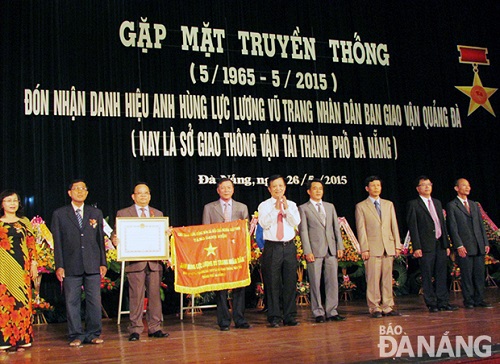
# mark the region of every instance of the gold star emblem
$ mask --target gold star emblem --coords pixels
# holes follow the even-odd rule
[[[207,251],[207,257],[211,255],[216,255],[215,252],[217,248],[217,247],[212,246],[211,242],[209,246],[209,247],[203,249]]]
[[[482,83],[477,72],[474,75],[473,86],[454,86],[459,90],[471,98],[468,112],[468,116],[481,106],[485,109],[491,114],[496,117],[489,100],[490,96],[494,94],[498,90],[495,88],[483,87]]]

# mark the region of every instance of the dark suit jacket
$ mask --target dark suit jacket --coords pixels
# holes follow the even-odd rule
[[[224,216],[220,200],[216,200],[216,201],[206,204],[203,211],[202,224],[208,224],[219,223],[224,222]],[[233,199],[232,202],[232,210],[231,221],[240,220],[248,220],[249,216],[247,207],[245,204],[238,202]]]
[[[409,201],[407,207],[407,222],[410,233],[413,250],[421,250],[424,252],[431,252],[435,251],[436,242],[434,222],[429,211],[422,198],[418,197],[417,199]],[[440,246],[444,249],[449,248],[450,244],[448,240],[448,235],[441,202],[433,197],[432,200],[437,213],[440,222],[442,235],[439,240],[440,242]]]
[[[65,206],[58,209],[53,213],[51,226],[51,230],[54,240],[54,256],[56,269],[63,268],[66,276],[70,276],[86,274],[96,274],[100,273],[100,266],[107,266],[105,254],[105,250],[103,234],[103,216],[101,210],[85,204],[83,210],[83,225],[80,230],[79,224],[72,205]]]
[[[464,246],[467,251],[467,255],[485,255],[485,246],[489,245],[485,230],[483,224],[479,208],[476,202],[468,199],[468,203],[471,211],[470,215],[458,197],[446,204],[448,228],[453,244],[454,249]]]
[[[132,262],[126,262],[125,273],[142,271],[148,264],[151,271],[159,271],[163,269],[162,261],[134,261]],[[139,217],[136,209],[135,204],[123,209],[118,211],[116,217]],[[156,209],[149,206],[149,209],[151,217],[162,217],[163,213]]]
[[[334,205],[330,203],[321,201],[326,213],[326,220],[325,225],[323,225],[321,216],[314,205],[309,201],[299,206],[301,221],[299,225],[299,232],[303,245],[304,253],[309,254],[313,253],[315,257],[326,257],[329,248],[332,255],[336,256],[338,250],[344,250],[344,247],[340,231],[337,214]]]

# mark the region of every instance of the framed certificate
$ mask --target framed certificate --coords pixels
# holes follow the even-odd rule
[[[154,217],[148,218],[126,217],[116,217],[116,228],[118,240],[117,253],[117,261],[124,261],[159,260],[165,260],[169,259],[169,238],[167,235],[167,230],[169,226],[169,221],[168,217]]]

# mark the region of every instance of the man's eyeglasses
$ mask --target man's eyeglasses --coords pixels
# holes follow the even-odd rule
[[[434,185],[431,183],[422,183],[424,184],[419,184],[418,187],[431,187]]]
[[[70,190],[79,191],[87,191],[89,190],[85,187],[74,187]]]

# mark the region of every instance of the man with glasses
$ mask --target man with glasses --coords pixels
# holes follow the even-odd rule
[[[431,197],[432,189],[432,183],[428,177],[424,176],[419,176],[415,183],[419,198],[409,201],[407,208],[407,222],[413,248],[413,257],[418,258],[422,276],[422,283],[424,296],[424,300],[430,312],[433,313],[440,311],[453,311],[459,308],[449,305],[449,294],[447,284],[447,273],[448,257],[450,253],[450,246],[441,202],[437,199]]]
[[[57,279],[62,283],[66,304],[68,326],[70,346],[77,347],[83,343],[102,344],[104,339],[99,338],[102,330],[101,291],[101,278],[105,276],[107,269],[103,233],[103,216],[100,210],[84,203],[88,195],[87,186],[83,180],[75,180],[69,185],[68,194],[71,199],[71,204],[58,209],[53,213],[51,228],[54,240],[54,255]],[[86,305],[85,310],[85,329],[83,329],[81,318],[81,301],[82,287],[84,288]]]
[[[146,314],[146,318],[148,330],[148,336],[154,338],[160,338],[169,337],[168,333],[162,331],[162,309],[160,292],[160,288],[163,272],[163,263],[158,260],[151,260],[147,261],[137,261],[127,262],[125,270],[129,284],[129,302],[130,310],[129,341],[138,341],[144,329],[143,319],[144,303],[145,294],[147,294],[148,302]],[[139,182],[135,186],[131,196],[134,204],[118,211],[116,217],[140,217],[147,218],[164,216],[161,211],[149,206],[151,198],[150,190],[147,184],[143,182]],[[116,235],[113,235],[113,239],[116,243]]]

